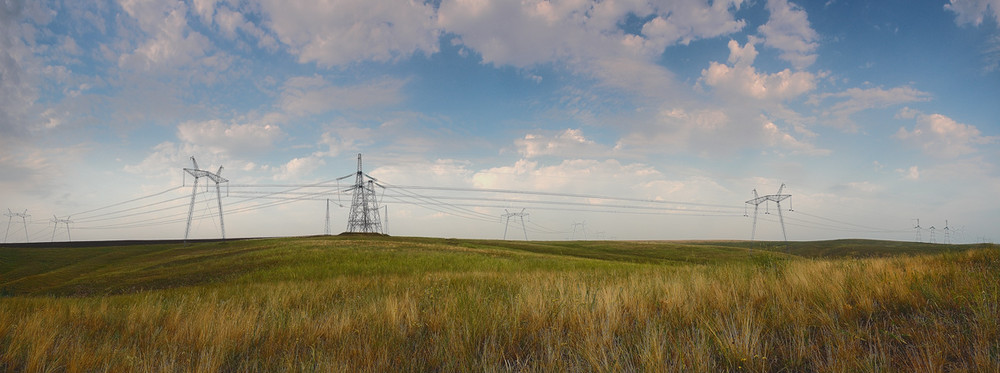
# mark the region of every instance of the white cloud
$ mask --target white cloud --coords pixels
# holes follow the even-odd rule
[[[46,16],[50,11],[33,1],[23,4],[19,1],[13,1],[0,6],[0,136],[25,135],[28,131],[32,108],[39,96],[37,80],[40,63],[32,52],[36,30],[29,20],[46,21]],[[0,143],[3,148],[7,145]]]
[[[707,155],[716,149],[709,147],[702,148],[702,145],[710,144],[725,147],[728,139],[739,137],[746,138],[743,126],[734,126],[728,114],[720,110],[703,109],[699,110],[686,110],[682,108],[662,109],[661,111],[642,125],[637,126],[619,140],[615,147],[616,150],[628,153],[633,151],[673,153],[683,151],[701,149],[703,155]],[[734,136],[725,136],[727,133]]]
[[[570,193],[592,193],[596,191],[609,192],[613,195],[622,195],[629,192],[622,189],[622,180],[629,180],[629,188],[633,188],[643,183],[661,179],[663,175],[654,168],[643,164],[623,164],[617,160],[611,159],[602,161],[589,159],[569,159],[555,165],[545,166],[536,161],[522,159],[510,166],[495,167],[476,172],[472,177],[472,185],[477,188],[492,189],[504,189]]]
[[[770,145],[777,148],[790,150],[792,154],[801,154],[819,156],[829,155],[831,150],[818,148],[813,144],[801,141],[797,139],[789,133],[781,131],[773,122],[768,121],[763,124],[763,131]]]
[[[716,1],[711,4],[693,1],[681,1],[656,4],[657,16],[645,24],[642,29],[642,33],[648,40],[653,52],[657,53],[666,47],[678,43],[686,45],[695,39],[710,38],[731,33],[741,30],[745,25],[745,21],[735,19],[731,12],[742,4],[742,0],[734,1]]]
[[[896,172],[902,175],[904,179],[911,180],[919,180],[920,176],[920,171],[918,166],[912,166],[907,169],[896,169]]]
[[[925,114],[907,108],[900,111],[898,117],[907,119],[915,117],[916,123],[912,130],[908,130],[904,127],[900,128],[893,137],[920,147],[925,154],[943,158],[952,158],[976,152],[976,145],[990,144],[997,141],[997,137],[983,136],[975,126],[963,124],[941,114]]]
[[[717,1],[713,3],[688,1],[653,4],[642,1],[593,2],[589,1],[532,1],[516,2],[501,0],[467,1],[463,0],[446,1],[441,4],[438,16],[439,25],[446,31],[456,33],[461,44],[476,51],[481,55],[483,63],[527,68],[557,62],[576,73],[596,78],[601,84],[645,97],[668,98],[676,95],[672,74],[654,62],[669,46],[730,33],[743,29],[744,21],[734,19],[733,11],[741,5],[742,1]],[[639,34],[626,33],[621,26],[630,17],[651,19],[641,26]]]
[[[1000,22],[1000,0],[951,0],[950,3],[944,5],[944,9],[950,10],[956,14],[956,23],[959,25],[971,24],[975,26],[981,25],[984,19],[993,18],[995,21]]]
[[[789,62],[797,69],[803,69],[813,64],[817,57],[816,53],[818,35],[811,27],[806,12],[802,9],[786,0],[768,0],[767,8],[770,13],[770,17],[765,25],[760,26],[758,30],[764,38],[764,45],[781,50],[780,58]]]
[[[182,1],[156,1],[120,0],[120,4],[127,14],[134,19],[140,30],[150,37],[142,42],[132,51],[119,57],[119,65],[137,70],[152,71],[168,71],[181,67],[194,65],[202,59],[211,47],[211,42],[203,35],[188,26],[187,16],[188,8]]]
[[[273,177],[276,180],[293,180],[302,178],[310,174],[321,166],[325,165],[324,159],[320,156],[315,154],[310,156],[294,158],[279,167]]]
[[[275,141],[283,137],[284,133],[279,126],[270,124],[228,124],[218,120],[210,120],[201,122],[186,122],[178,125],[178,138],[183,141],[210,149],[214,152],[222,152],[234,155],[251,154],[261,153],[272,148]]]
[[[743,97],[766,101],[781,101],[795,98],[816,88],[817,75],[808,72],[800,71],[793,72],[788,69],[772,74],[758,73],[752,65],[753,59],[757,52],[749,42],[745,47],[740,47],[738,42],[731,40],[729,44],[731,66],[711,61],[709,68],[702,70],[702,75],[699,81],[713,87],[718,94],[727,97],[743,98]]]
[[[374,61],[385,62],[409,57],[418,52],[429,54],[437,52],[439,31],[436,26],[435,14],[432,5],[413,0],[389,0],[381,1],[359,0],[337,0],[318,3],[310,0],[261,0],[261,6],[266,26],[276,35],[281,42],[290,47],[290,51],[302,63],[314,62],[321,66],[341,66],[363,61]]]
[[[514,141],[519,153],[526,158],[533,158],[541,156],[580,157],[596,157],[607,155],[610,150],[585,137],[580,129],[567,129],[561,132],[553,134],[540,133],[530,133]]]
[[[615,151],[621,154],[693,152],[703,157],[711,157],[734,152],[748,148],[767,148],[779,154],[798,154],[818,156],[831,154],[829,150],[818,148],[813,144],[782,129],[766,116],[760,114],[759,108],[724,107],[687,110],[681,108],[663,109],[648,123],[633,127],[630,132],[623,136],[615,147]],[[803,137],[813,137],[808,131],[799,135]]]
[[[827,123],[836,127],[853,132],[857,130],[857,125],[849,116],[864,110],[879,108],[884,108],[905,103],[927,101],[931,98],[930,94],[907,86],[886,89],[881,87],[864,89],[858,88],[851,88],[845,91],[837,93],[828,93],[811,96],[807,103],[815,105],[827,100],[842,100],[823,110],[822,115],[828,118]]]
[[[984,64],[983,70],[988,73],[994,72],[1000,70],[1000,34],[999,34],[992,37],[987,43],[987,45],[983,52]]]
[[[231,40],[238,40],[238,35],[237,31],[243,32],[257,40],[257,45],[270,51],[274,51],[278,49],[279,45],[276,39],[269,33],[262,29],[252,22],[241,12],[233,10],[226,6],[221,6],[210,11],[199,11],[199,15],[203,17],[203,22],[209,25],[215,24],[220,32],[227,38]],[[209,18],[205,19],[206,13]],[[198,2],[194,3],[197,7]]]
[[[284,85],[280,101],[280,105],[286,112],[299,115],[324,113],[333,110],[357,110],[390,105],[400,102],[405,81],[393,79],[387,79],[350,86],[335,86],[318,76],[311,77],[298,77],[290,78]]]
[[[351,125],[341,125],[322,134],[319,144],[326,148],[325,155],[333,157],[337,156],[344,152],[353,151],[359,151],[361,147],[371,144],[375,136],[375,131],[369,128],[364,128]]]

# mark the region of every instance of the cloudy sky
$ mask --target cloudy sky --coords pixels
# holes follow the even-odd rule
[[[364,153],[365,171],[389,187],[380,192],[391,235],[502,238],[504,209],[525,212],[529,239],[750,239],[753,190],[773,195],[784,182],[794,211],[782,211],[790,240],[860,237],[944,242],[946,222],[950,241],[997,241],[1000,218],[1000,0],[886,1],[456,0],[351,0],[36,1],[0,0],[0,210],[29,213],[31,218],[8,217],[6,241],[68,239],[65,230],[53,232],[53,216],[70,221],[72,239],[182,238],[193,179],[182,171],[195,156],[203,170],[222,170],[230,185],[221,189],[228,237],[322,234],[327,198],[332,200],[330,219],[334,234],[345,229],[349,196],[307,185],[332,181],[355,171],[357,153]],[[192,237],[219,236],[214,189],[197,189]],[[775,204],[760,205],[757,238],[781,239]],[[522,238],[520,217],[512,218],[508,235]]]

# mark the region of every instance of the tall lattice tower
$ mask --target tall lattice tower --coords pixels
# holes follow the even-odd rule
[[[187,243],[191,227],[192,220],[197,191],[198,182],[200,178],[205,177],[214,182],[216,186],[218,207],[220,227],[222,239],[225,240],[225,229],[223,217],[223,213],[221,199],[221,192],[220,183],[229,183],[229,180],[220,176],[224,167],[220,166],[217,172],[213,173],[199,168],[194,156],[190,157],[193,164],[193,168],[184,168],[183,170],[195,178],[192,188],[192,193],[189,208],[186,227],[185,231],[184,242]]]
[[[377,180],[368,175],[363,172],[362,161],[362,156],[359,152],[357,160],[357,172],[354,174],[355,178],[355,184],[346,190],[353,191],[353,196],[349,214],[347,232],[366,233],[384,233],[379,213],[378,201],[376,197],[375,186],[384,187],[376,182]],[[348,175],[340,179],[342,179],[352,176]]]
[[[775,202],[778,211],[779,219],[782,228],[782,232],[786,248],[786,252],[789,252],[789,248],[785,228],[781,206],[781,202],[791,197],[791,194],[781,194],[786,185],[782,183],[776,194],[774,194],[759,196],[755,188],[753,191],[754,198],[745,202],[746,205],[754,205],[753,227],[751,237],[751,246],[752,246],[755,236],[759,206],[762,202],[767,208],[767,201]],[[789,211],[793,211],[791,208],[791,202],[789,199]],[[745,217],[747,214],[745,211]]]

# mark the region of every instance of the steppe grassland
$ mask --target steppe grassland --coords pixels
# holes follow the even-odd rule
[[[0,299],[0,371],[80,371],[103,370],[186,371],[473,370],[506,371],[600,370],[733,371],[872,371],[1000,370],[1000,288],[1000,252],[995,248],[942,254],[861,259],[807,259],[716,247],[708,257],[689,247],[647,247],[637,243],[586,243],[523,247],[513,243],[419,239],[299,239],[211,245],[207,248],[165,253],[150,251],[104,264],[66,281],[74,286],[59,287],[58,276],[43,280],[49,294],[31,294],[31,279],[50,275],[49,271],[22,278],[17,293]],[[139,278],[126,286],[115,285],[116,279]],[[672,250],[686,254],[663,257],[654,253]],[[81,287],[79,282],[103,284],[104,289]],[[604,247],[611,261],[590,246]],[[175,277],[157,272],[166,267]],[[176,276],[200,279],[180,282]],[[84,295],[64,294],[72,289]]]

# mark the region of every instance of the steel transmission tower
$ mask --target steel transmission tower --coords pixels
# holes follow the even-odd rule
[[[914,219],[916,220],[916,224],[914,227],[915,233],[915,237],[917,242],[922,242],[921,231],[922,229],[920,225],[920,220],[918,219]]]
[[[201,177],[206,177],[215,182],[217,194],[218,207],[222,239],[225,240],[225,233],[222,207],[221,200],[221,192],[220,183],[228,183],[229,180],[220,176],[223,169],[221,165],[217,172],[213,173],[209,171],[199,169],[198,165],[194,157],[190,157],[193,164],[193,168],[183,168],[187,173],[192,175],[195,179],[192,189],[191,201],[189,206],[189,210],[186,227],[184,241],[187,242],[189,235],[192,220],[198,181]]]
[[[583,239],[584,240],[588,239],[587,238],[586,223],[585,221],[583,222],[575,222],[571,224],[572,230],[572,236],[574,240],[578,240],[580,238],[577,238],[578,226],[580,229],[578,230],[582,233]]]
[[[503,239],[506,240],[507,230],[508,225],[509,227],[509,222],[511,217],[519,217],[521,221],[525,239],[526,241],[528,240],[527,235],[526,227],[525,226],[524,217],[530,215],[524,211],[524,207],[520,212],[516,213],[511,213],[505,209],[505,214],[501,214],[501,218],[505,219],[505,226],[504,235]]]
[[[783,219],[783,217],[780,202],[790,198],[791,194],[781,194],[786,184],[781,184],[776,194],[759,196],[755,188],[753,191],[754,198],[745,202],[748,205],[754,205],[754,215],[751,239],[751,246],[755,238],[755,234],[759,209],[759,204],[765,204],[769,201],[776,202],[778,213],[786,248],[786,252],[788,252],[787,236]],[[789,199],[789,211],[793,211],[791,208],[791,202]]]
[[[53,219],[51,220],[54,224],[53,232],[51,240],[54,242],[54,238],[57,228],[60,223],[65,224],[67,233],[67,240],[71,242],[71,237],[70,232],[69,225],[72,221],[68,217],[65,219],[60,219],[53,215]]]
[[[945,236],[945,243],[947,244],[951,244],[950,235],[951,230],[948,225],[948,220],[946,220],[946,223],[944,228],[943,229]]]
[[[382,224],[379,215],[379,209],[378,202],[374,188],[377,186],[384,188],[381,184],[376,183],[376,179],[364,173],[362,166],[362,156],[359,152],[357,163],[357,170],[355,174],[342,177],[336,180],[345,179],[355,175],[355,184],[346,190],[353,191],[352,201],[349,214],[347,232],[360,233],[383,233]]]
[[[14,217],[21,217],[24,228],[26,240],[25,242],[29,242],[28,230],[26,224],[26,219],[31,216],[28,214],[26,209],[21,213],[14,213],[8,208],[8,212],[4,214],[4,215],[9,217],[7,229],[5,233],[5,237],[4,242],[6,243],[8,237],[10,225]]]

